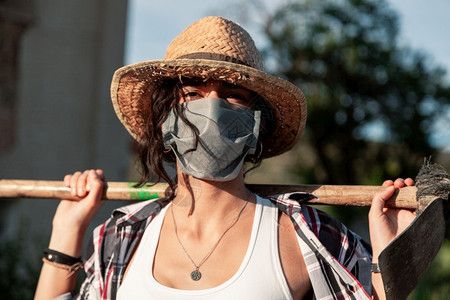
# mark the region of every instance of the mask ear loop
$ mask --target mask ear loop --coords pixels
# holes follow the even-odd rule
[[[172,145],[169,143],[166,144],[167,141],[163,141],[163,146],[164,148],[163,153],[168,153],[172,151],[173,151]]]
[[[257,149],[259,148],[260,151],[259,151],[257,156],[255,157],[250,158],[251,162],[256,163],[260,158],[262,154],[263,149],[263,145],[261,141],[258,141],[259,145],[259,147],[257,147]]]

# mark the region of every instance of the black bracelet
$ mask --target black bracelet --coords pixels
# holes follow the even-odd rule
[[[371,263],[371,272],[374,273],[379,273],[381,272],[378,263]]]
[[[69,266],[71,266],[81,262],[81,257],[79,258],[73,257],[57,251],[55,250],[49,249],[45,249],[44,252],[44,258],[49,261],[52,262]]]

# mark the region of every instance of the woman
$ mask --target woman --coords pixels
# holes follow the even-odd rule
[[[131,299],[138,298],[171,299],[187,298],[200,299],[290,299],[343,297],[347,295],[358,299],[385,298],[380,273],[370,273],[371,262],[375,263],[381,250],[415,218],[410,211],[384,210],[384,201],[393,194],[394,188],[413,184],[411,179],[385,182],[386,190],[376,195],[369,214],[374,261],[359,237],[347,230],[345,226],[323,213],[298,203],[307,195],[295,193],[264,199],[250,192],[244,184],[244,160],[258,164],[261,159],[281,154],[293,146],[302,133],[306,117],[306,101],[301,91],[292,84],[263,72],[261,57],[248,33],[237,24],[219,17],[207,17],[191,25],[169,45],[165,60],[145,62],[121,68],[114,75],[111,91],[114,108],[120,120],[135,139],[141,143],[142,182],[147,181],[151,172],[170,183],[172,191],[166,199],[127,206],[114,212],[112,218],[96,229],[84,266],[88,276],[81,288],[79,299]],[[102,170],[90,170],[67,175],[64,180],[74,196],[81,197],[80,201],[62,200],[54,216],[51,240],[46,254],[36,294],[36,299],[60,297],[70,299],[74,286],[85,230],[100,206],[105,179]],[[162,161],[176,162],[177,182],[173,181],[163,169]]]

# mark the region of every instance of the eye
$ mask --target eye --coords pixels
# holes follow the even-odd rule
[[[200,94],[196,92],[189,92],[187,93],[186,93],[182,96],[187,100],[191,100],[200,98]]]
[[[186,101],[187,102],[200,99],[203,98],[203,95],[199,90],[192,87],[186,87],[182,89],[181,96],[182,100]]]
[[[232,93],[226,96],[228,97],[225,98],[238,99],[245,100],[246,98],[245,96],[239,93]]]
[[[248,106],[250,103],[251,98],[251,94],[244,91],[242,92],[233,92],[229,94],[226,96],[226,100],[231,103],[239,105]]]

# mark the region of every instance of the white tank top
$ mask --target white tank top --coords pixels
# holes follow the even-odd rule
[[[198,300],[223,299],[256,299],[260,300],[269,299],[293,299],[290,292],[281,267],[278,249],[278,209],[268,200],[258,196],[251,236],[246,254],[238,270],[230,279],[216,287],[202,290],[182,290],[166,287],[155,280],[152,273],[153,261],[163,220],[169,203],[146,229],[135,255],[134,262],[130,265],[127,275],[118,290],[117,299],[121,300],[136,299],[194,299]]]

